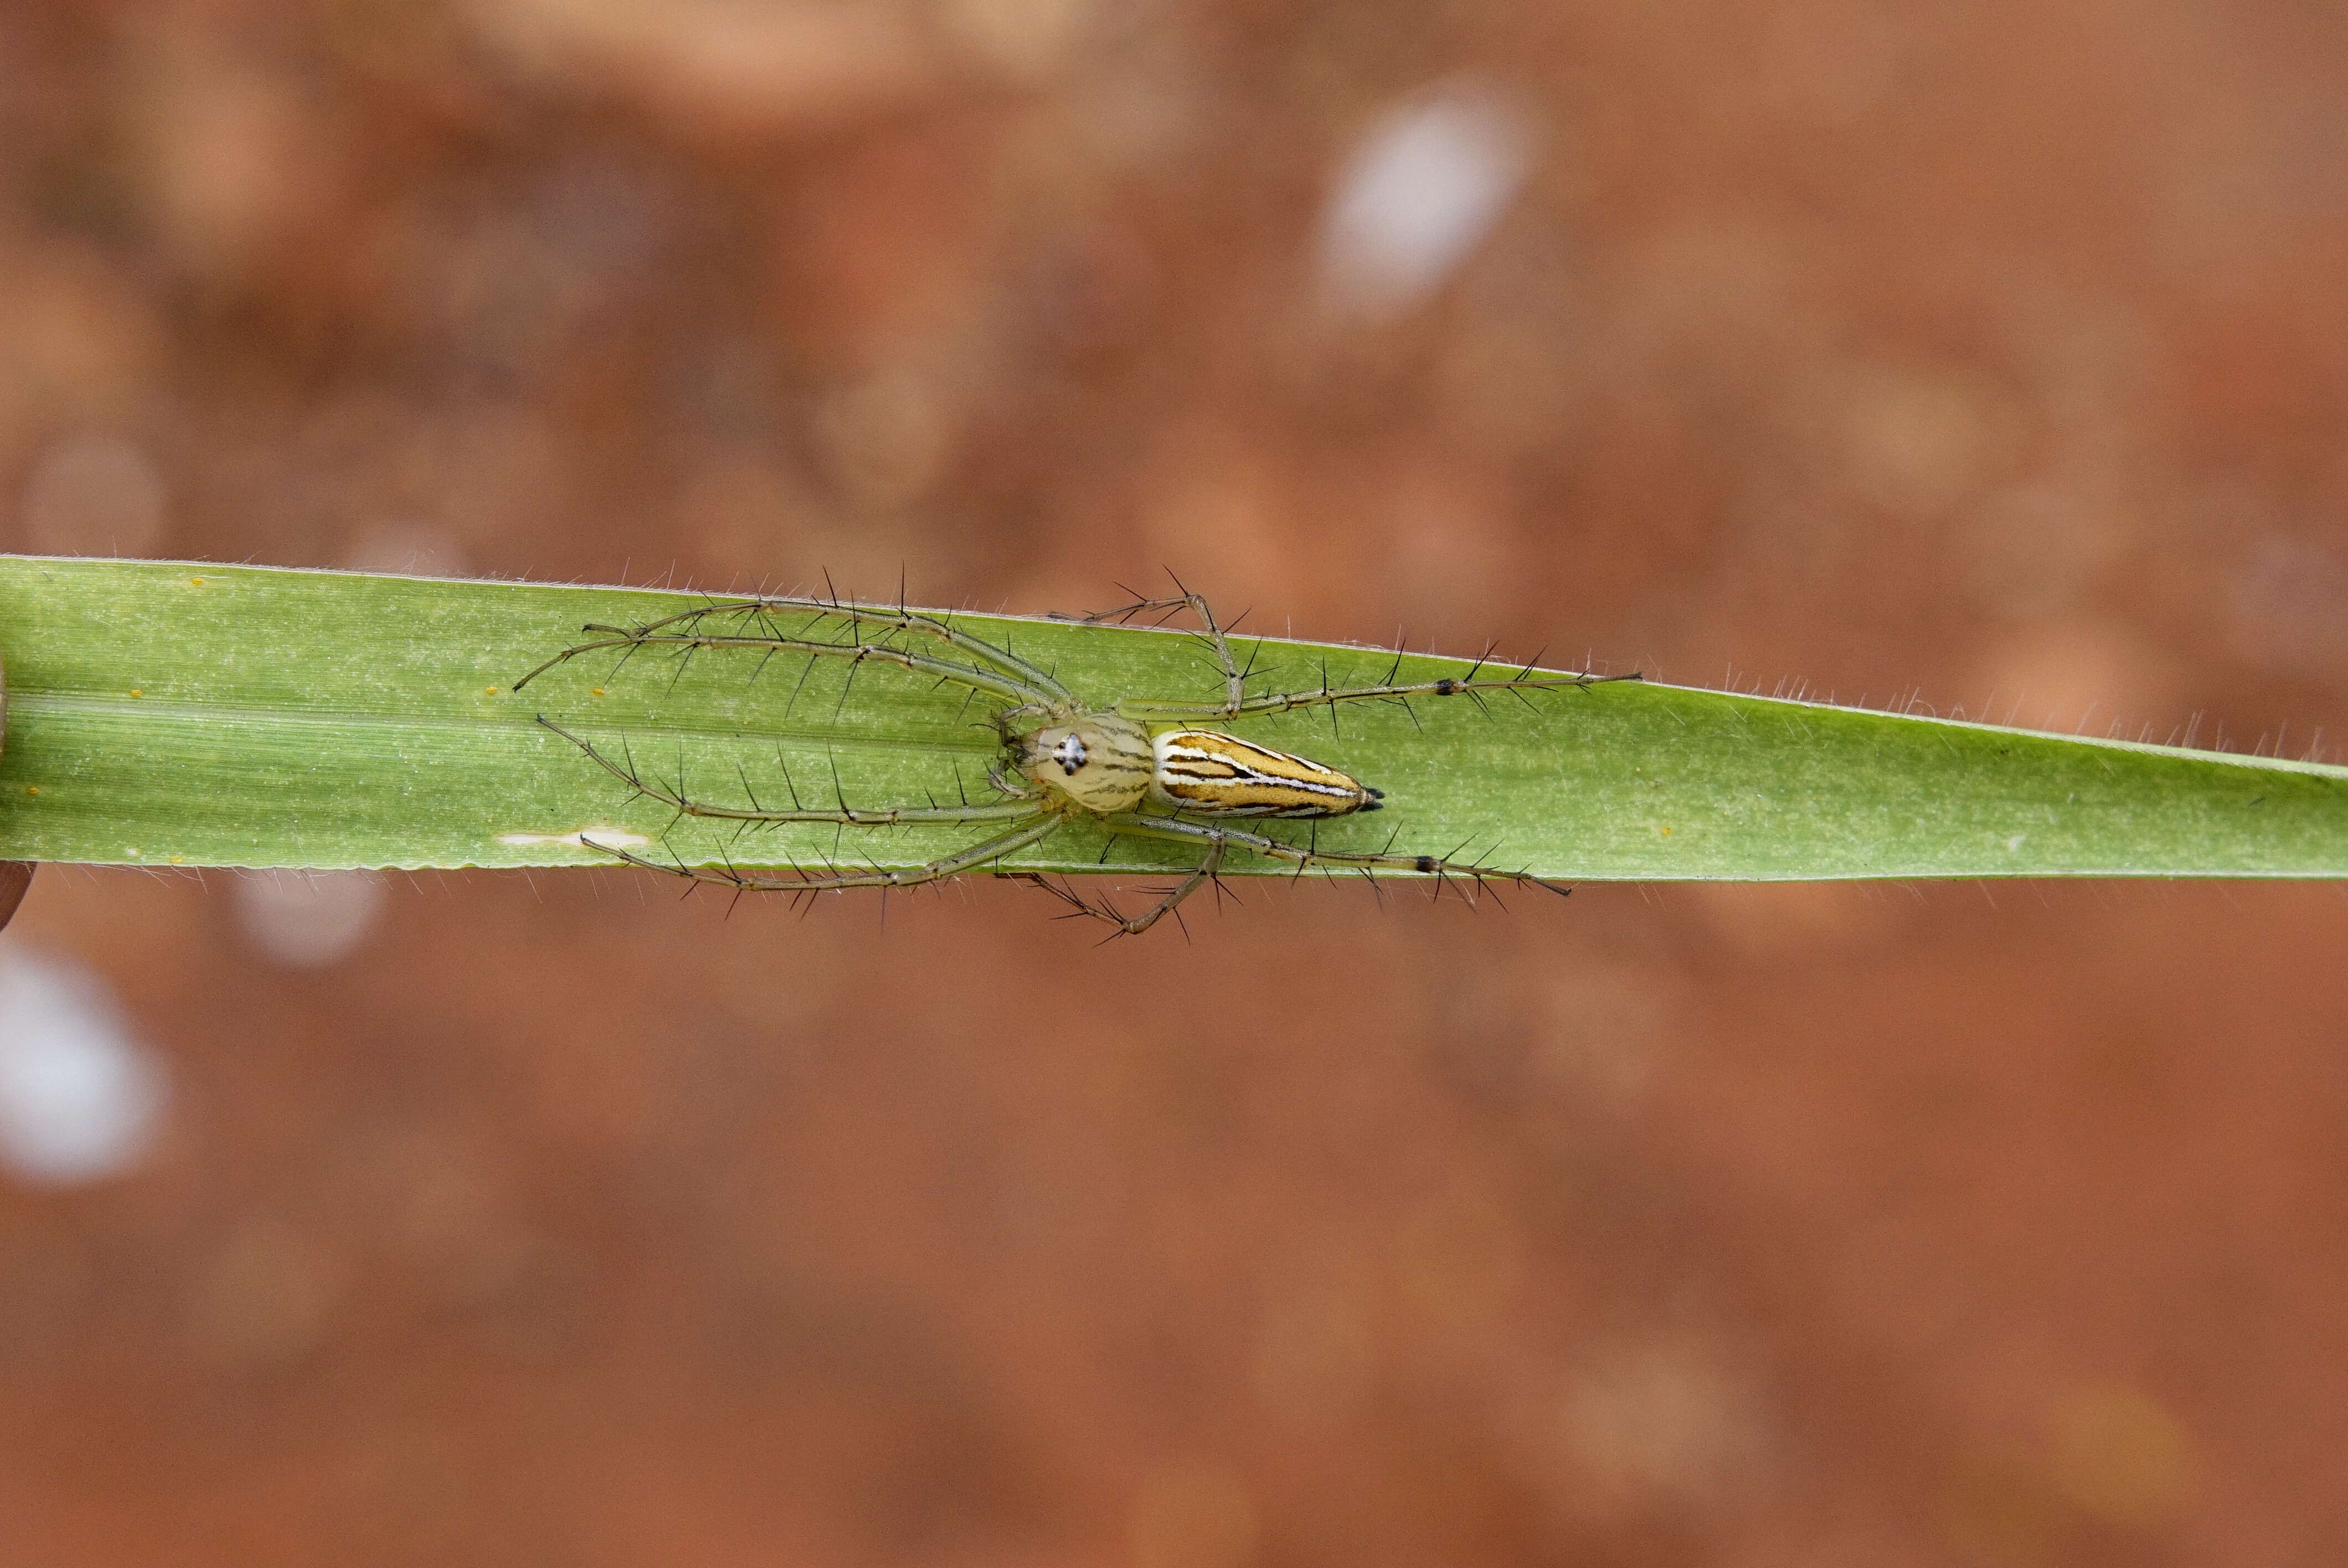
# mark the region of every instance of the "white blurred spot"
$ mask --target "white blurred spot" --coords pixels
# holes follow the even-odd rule
[[[16,950],[0,950],[0,1163],[26,1182],[62,1185],[95,1181],[122,1173],[137,1164],[150,1148],[170,1094],[162,1061],[134,1040],[105,981],[80,965]]]
[[[163,485],[153,466],[136,446],[116,436],[81,435],[57,442],[41,455],[27,479],[22,503],[26,536],[36,550],[52,554],[143,556],[154,549],[161,536],[166,498]]]
[[[1469,80],[1443,85],[1389,110],[1369,128],[1340,173],[1322,223],[1320,261],[1323,287],[1332,302],[1351,313],[1376,320],[1395,316],[1436,289],[1486,234],[1520,187],[1529,166],[1529,136],[1523,117],[1490,87]]]
[[[498,841],[501,845],[519,847],[560,844],[583,847],[602,847],[630,849],[646,846],[652,842],[645,836],[623,829],[605,827],[588,827],[566,834],[515,833],[500,835]]]
[[[381,876],[368,872],[278,873],[248,876],[236,882],[236,913],[245,935],[272,959],[292,968],[318,968],[331,965],[350,954],[373,928],[386,897]]]

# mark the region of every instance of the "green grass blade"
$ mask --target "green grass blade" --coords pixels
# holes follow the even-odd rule
[[[655,618],[696,601],[674,593],[181,564],[0,557],[0,645],[11,696],[0,774],[0,858],[201,866],[418,867],[611,864],[566,836],[584,828],[622,829],[701,864],[759,865],[819,856],[909,866],[982,838],[988,828],[772,829],[734,838],[695,823],[680,827],[533,721],[541,712],[710,798],[784,804],[793,784],[810,804],[903,805],[989,796],[984,777],[999,756],[985,702],[888,669],[726,655],[579,659],[514,693],[514,679],[578,637],[581,624]],[[1346,708],[1233,727],[1345,769],[1387,791],[1387,811],[1323,825],[1323,846],[1462,854],[1556,878],[1802,878],[2090,875],[2338,876],[2348,873],[2348,769],[2105,742],[1647,684],[1623,683],[1476,704],[1456,698]],[[1196,641],[1167,632],[971,616],[956,622],[1048,668],[1086,699],[1211,697],[1217,683]],[[1264,641],[1258,659],[1291,686],[1382,678],[1393,656],[1367,650]],[[1017,869],[1091,870],[1106,840],[1075,826],[1015,858]],[[1112,866],[1166,865],[1181,851],[1120,840]],[[1404,681],[1462,674],[1462,661],[1414,656],[1401,661]]]

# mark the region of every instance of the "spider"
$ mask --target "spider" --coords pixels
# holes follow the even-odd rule
[[[687,797],[542,715],[536,720],[632,788],[686,816],[754,825],[832,824],[843,828],[950,824],[1002,827],[969,847],[913,867],[790,867],[787,874],[664,864],[606,844],[592,845],[631,864],[742,890],[809,894],[859,886],[908,887],[975,871],[1039,843],[1070,823],[1090,823],[1114,835],[1181,844],[1198,849],[1200,860],[1147,911],[1132,917],[1029,872],[1001,873],[1042,886],[1081,915],[1112,924],[1111,937],[1144,932],[1220,874],[1227,855],[1238,850],[1309,869],[1392,870],[1467,881],[1479,888],[1496,878],[1565,891],[1533,876],[1442,856],[1301,846],[1231,823],[1250,819],[1323,820],[1380,810],[1384,793],[1344,772],[1202,724],[1355,702],[1482,695],[1640,679],[1639,675],[1535,674],[1537,657],[1509,675],[1482,678],[1489,652],[1461,677],[1406,683],[1380,683],[1251,695],[1226,634],[1202,596],[1186,590],[1074,620],[1089,624],[1159,614],[1159,625],[1187,609],[1200,622],[1225,688],[1219,702],[1125,699],[1103,707],[1083,701],[1045,670],[933,614],[829,598],[771,596],[713,603],[631,628],[589,623],[597,639],[564,650],[513,683],[516,690],[559,663],[605,649],[738,650],[891,664],[1007,703],[992,716],[1005,760],[989,774],[1001,801],[891,808],[727,806]],[[905,634],[935,641],[942,651],[914,651],[891,640]],[[828,620],[845,623],[839,639],[805,635]],[[779,618],[803,611],[808,620],[787,631]]]

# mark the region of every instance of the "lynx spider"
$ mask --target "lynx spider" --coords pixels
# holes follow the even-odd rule
[[[1530,876],[1439,856],[1320,849],[1227,825],[1233,819],[1323,820],[1381,809],[1383,793],[1333,767],[1204,726],[1208,723],[1360,702],[1465,695],[1482,707],[1485,693],[1589,686],[1639,675],[1535,674],[1539,655],[1506,677],[1482,678],[1490,651],[1463,677],[1395,684],[1401,654],[1383,684],[1291,691],[1249,696],[1243,670],[1204,599],[1176,582],[1178,593],[1073,620],[1087,624],[1192,612],[1223,682],[1220,702],[1124,699],[1104,707],[1085,702],[1044,669],[933,614],[829,597],[770,596],[716,602],[631,628],[589,623],[597,639],[564,650],[515,682],[515,691],[559,663],[603,650],[754,651],[766,660],[782,652],[851,661],[891,664],[1008,703],[991,717],[1008,763],[989,774],[1001,801],[872,809],[719,805],[667,787],[541,713],[538,721],[634,790],[685,816],[751,825],[827,823],[844,828],[946,824],[1002,825],[1001,831],[953,854],[909,868],[789,866],[788,873],[667,865],[604,843],[592,845],[632,864],[736,889],[807,895],[857,886],[908,887],[970,873],[1039,843],[1070,822],[1089,822],[1117,836],[1179,843],[1201,850],[1197,865],[1136,917],[1031,872],[1000,873],[1042,886],[1081,915],[1111,924],[1111,937],[1142,933],[1202,887],[1219,881],[1226,854],[1236,849],[1308,869],[1411,872],[1481,889],[1498,880],[1566,891]],[[946,645],[940,652],[914,651],[890,640],[909,633]],[[807,635],[827,620],[845,622],[844,641]],[[809,619],[787,631],[779,618],[800,612]]]

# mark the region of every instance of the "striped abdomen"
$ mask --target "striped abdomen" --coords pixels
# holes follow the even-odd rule
[[[1227,734],[1204,730],[1173,730],[1152,737],[1155,769],[1149,793],[1164,803],[1183,811],[1209,815],[1286,817],[1324,817],[1377,809],[1381,794],[1336,769]]]

